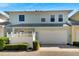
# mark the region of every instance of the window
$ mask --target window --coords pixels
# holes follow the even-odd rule
[[[63,15],[59,15],[58,21],[61,22],[63,21]]]
[[[41,18],[41,22],[45,22],[45,18]]]
[[[55,15],[51,15],[51,20],[49,21],[54,22],[55,22]]]
[[[24,15],[19,15],[19,21],[24,21],[25,19]]]

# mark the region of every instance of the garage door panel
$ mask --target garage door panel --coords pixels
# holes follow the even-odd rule
[[[67,31],[63,31],[65,30],[61,31],[39,31],[38,34],[39,42],[42,44],[67,44]]]

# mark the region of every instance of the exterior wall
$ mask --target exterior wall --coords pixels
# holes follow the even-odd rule
[[[77,25],[72,25],[72,42],[78,42],[79,40],[79,35],[78,37],[79,31],[79,26]]]
[[[5,26],[6,23],[3,22],[6,22],[8,18],[9,18],[7,14],[3,12],[0,12],[0,25],[1,23],[0,28],[0,37],[5,36],[6,35],[6,31]]]
[[[76,13],[70,17],[70,19],[75,21],[79,21],[79,12]]]
[[[68,12],[49,12],[51,13],[45,12],[39,12],[35,13],[37,12],[32,13],[24,12],[26,13],[17,12],[15,13],[9,13],[10,17],[10,20],[9,20],[12,24],[16,24],[29,23],[63,23],[67,21],[68,21]],[[25,15],[25,21],[23,22],[19,22],[19,15]],[[58,15],[61,14],[62,14],[64,19],[64,21],[62,22],[58,22]],[[54,18],[56,18],[55,22],[50,22],[50,15],[54,15],[53,14],[57,17]],[[46,18],[46,22],[41,22],[41,18],[43,17]]]
[[[4,31],[5,33],[4,28],[4,27],[0,26],[0,37],[4,36]]]
[[[72,27],[70,26],[64,26],[64,29],[67,30],[68,35],[67,33],[68,37],[68,43],[70,44],[74,43],[72,41]]]

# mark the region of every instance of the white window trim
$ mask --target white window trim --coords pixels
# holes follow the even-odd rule
[[[24,23],[26,18],[25,15],[26,14],[19,14],[18,16],[18,20],[20,23]],[[24,21],[19,21],[19,15],[24,15]]]
[[[59,23],[63,23],[64,21],[64,14],[58,14],[57,17],[57,22]],[[59,15],[62,15],[63,17],[63,21],[61,22],[59,22]]]
[[[51,23],[55,23],[56,21],[56,14],[52,14],[48,17],[50,18],[49,21]],[[55,21],[53,22],[51,22],[51,15],[54,15],[55,17]]]
[[[44,17],[40,17],[42,18],[40,19],[45,18],[45,22],[40,21],[42,22],[40,23],[46,23],[46,18]]]

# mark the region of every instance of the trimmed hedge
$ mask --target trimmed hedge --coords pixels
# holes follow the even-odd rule
[[[37,41],[33,41],[33,50],[38,50],[40,47],[40,45],[38,41],[36,40]]]
[[[6,44],[4,49],[7,50],[26,50],[28,45],[29,44]]]
[[[18,45],[20,44],[23,45],[21,44],[25,45],[23,44],[30,45],[26,42],[17,42],[19,43],[14,43],[15,45],[19,44]]]
[[[73,42],[74,47],[75,46],[78,46],[79,48],[79,42]]]
[[[5,46],[5,41],[4,40],[0,38],[0,50],[3,50]]]

